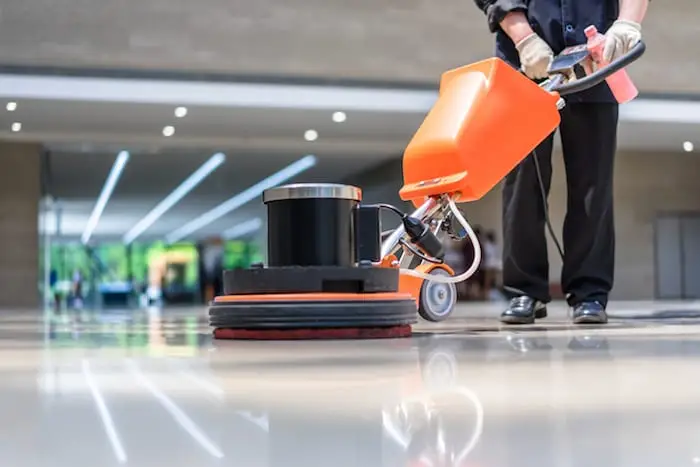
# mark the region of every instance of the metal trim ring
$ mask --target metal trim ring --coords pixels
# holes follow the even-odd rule
[[[266,203],[277,201],[295,199],[344,199],[356,201],[361,201],[362,197],[362,192],[360,188],[354,186],[348,185],[324,183],[308,183],[304,184],[290,184],[277,187],[266,190],[263,194],[263,202]]]

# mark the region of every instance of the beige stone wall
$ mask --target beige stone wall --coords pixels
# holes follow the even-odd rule
[[[488,31],[484,16],[470,0],[364,0],[342,1],[312,0],[266,0],[244,1],[216,0],[156,0],[120,2],[117,9],[108,0],[3,0],[0,34],[0,63],[84,67],[96,69],[121,68],[202,72],[227,72],[242,75],[295,76],[344,79],[376,79],[384,81],[418,81],[435,85],[443,71],[491,56],[494,49],[494,38]],[[689,19],[697,17],[698,0],[652,1],[644,26],[644,38],[649,46],[645,55],[631,70],[636,84],[644,91],[700,93],[700,48],[691,46],[700,39],[700,32]]]
[[[700,155],[683,153],[666,154],[652,153],[622,153],[617,155],[615,187],[616,202],[615,207],[617,240],[615,289],[612,298],[619,299],[654,299],[655,281],[654,248],[654,220],[657,213],[672,211],[700,211]],[[464,207],[472,223],[496,229],[500,236],[501,222],[500,190],[495,190],[480,201]],[[561,239],[561,229],[566,202],[563,166],[561,155],[554,155],[554,176],[550,198],[551,217],[557,234]],[[550,261],[550,280],[558,282],[561,263],[553,243],[549,241],[549,253]]]
[[[38,218],[40,194],[40,145],[26,144],[0,143],[0,302],[0,308],[36,308],[40,302],[38,290],[39,274],[39,249]]]

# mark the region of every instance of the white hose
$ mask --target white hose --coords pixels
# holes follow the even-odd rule
[[[450,198],[449,206],[454,216],[465,229],[469,238],[471,241],[474,253],[474,260],[470,267],[464,272],[456,276],[443,276],[424,273],[413,269],[401,268],[399,273],[431,281],[442,283],[459,283],[471,277],[477,270],[481,262],[481,250],[479,240],[471,227],[459,210],[454,200]]]

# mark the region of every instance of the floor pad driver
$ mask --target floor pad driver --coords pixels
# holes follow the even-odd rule
[[[228,270],[224,272],[224,295],[216,298],[208,310],[215,339],[262,340],[368,339],[410,337],[412,324],[417,321],[417,304],[412,295],[398,292],[399,269],[375,266],[379,255],[381,228],[378,210],[361,209],[361,191],[356,187],[328,184],[303,184],[284,186],[265,191],[263,198],[268,210],[268,266],[256,265],[247,269]]]

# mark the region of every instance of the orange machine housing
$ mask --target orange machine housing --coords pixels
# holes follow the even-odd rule
[[[420,205],[426,197],[459,193],[461,202],[478,200],[497,184],[542,141],[559,126],[560,116],[557,108],[558,94],[546,91],[500,59],[492,58],[445,72],[441,77],[439,97],[404,152],[403,163],[404,186],[400,191],[400,198]]]

